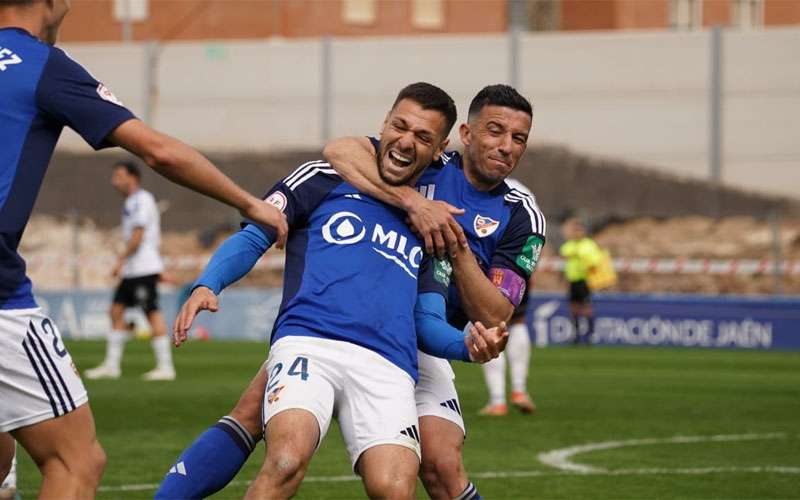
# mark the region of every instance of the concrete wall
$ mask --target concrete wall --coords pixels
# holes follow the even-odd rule
[[[535,143],[561,144],[592,155],[616,158],[668,172],[702,179],[708,175],[710,33],[622,32],[589,34],[524,34],[521,46],[520,89],[535,102]],[[321,146],[322,137],[321,43],[316,39],[294,41],[278,40],[219,43],[172,43],[161,46],[157,60],[153,124],[204,150],[259,152]],[[735,186],[800,197],[800,184],[795,173],[800,163],[800,28],[759,31],[729,31],[724,36],[724,182]],[[375,134],[398,89],[408,82],[424,80],[439,84],[453,95],[463,115],[473,94],[483,85],[509,80],[509,39],[504,35],[337,39],[332,42],[331,134]],[[147,49],[143,44],[121,45],[76,44],[67,48],[136,112],[142,113],[146,100]],[[65,134],[60,148],[68,150],[82,149],[74,134]]]

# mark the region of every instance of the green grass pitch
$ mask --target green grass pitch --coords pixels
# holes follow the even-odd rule
[[[800,354],[676,349],[560,347],[534,350],[529,386],[540,411],[529,417],[514,413],[502,418],[477,417],[476,413],[487,400],[480,367],[457,364],[457,380],[469,435],[465,447],[465,466],[485,498],[496,498],[800,498]],[[87,381],[100,439],[109,457],[99,497],[111,499],[152,498],[156,485],[182,449],[229,409],[265,357],[266,348],[262,344],[229,342],[192,343],[174,352],[179,376],[176,382],[141,382],[138,376],[152,367],[152,355],[148,344],[138,340],[127,345],[121,381]],[[333,425],[299,492],[299,498],[365,498],[361,484],[346,477],[350,468],[337,427]],[[644,442],[637,446],[612,446],[573,455],[572,461],[601,471],[589,475],[564,471],[539,462],[538,453],[579,445],[638,439],[666,439],[678,436],[701,436],[698,442]],[[240,498],[264,457],[262,444],[233,483],[214,498]],[[103,342],[71,342],[69,348],[80,370],[94,366],[103,357]],[[40,478],[28,456],[20,453],[20,487],[24,498],[34,498]],[[751,439],[733,441],[707,440],[707,436],[755,434]],[[426,498],[420,484],[417,497]]]

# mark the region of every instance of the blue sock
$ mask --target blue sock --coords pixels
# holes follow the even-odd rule
[[[225,487],[237,474],[255,447],[255,439],[234,419],[227,416],[221,419],[197,438],[188,449],[183,452],[169,470],[155,495],[155,499],[164,500],[171,499],[200,499],[210,496]]]
[[[456,497],[456,500],[482,500],[482,498],[478,492],[474,484],[470,482],[466,487],[462,493]]]

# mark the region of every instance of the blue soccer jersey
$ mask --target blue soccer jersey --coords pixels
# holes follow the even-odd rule
[[[426,198],[440,200],[465,210],[465,214],[455,217],[464,230],[471,248],[481,267],[493,283],[516,308],[526,299],[526,285],[537,264],[541,250],[545,242],[546,222],[532,195],[511,188],[505,181],[491,191],[479,191],[471,185],[464,174],[461,154],[450,151],[424,172],[417,184],[417,188]],[[448,300],[448,318],[451,323],[460,327],[468,320],[460,306],[460,301],[455,286],[451,285]]]
[[[308,336],[348,342],[373,350],[417,379],[417,341],[415,333],[414,310],[418,292],[440,292],[443,279],[434,273],[436,267],[423,258],[423,249],[419,240],[404,222],[405,213],[372,199],[343,181],[327,163],[311,162],[302,166],[272,188],[265,199],[286,214],[290,229],[286,252],[283,298],[271,337],[271,343],[288,336]],[[271,242],[276,240],[273,228],[258,226]]]
[[[3,140],[0,150],[0,309],[14,309],[35,307],[30,281],[26,276],[24,260],[19,256],[17,250],[55,146],[64,126],[68,126],[78,133],[96,150],[113,145],[107,142],[107,136],[117,127],[134,116],[116,100],[112,93],[61,50],[43,43],[20,28],[2,28],[0,32],[0,134]]]

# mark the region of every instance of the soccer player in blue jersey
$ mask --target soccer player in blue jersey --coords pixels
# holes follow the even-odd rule
[[[374,147],[362,138],[342,139],[331,143],[325,148],[324,156],[343,177],[363,191],[397,207],[427,206],[432,220],[438,220],[441,228],[448,228],[453,206],[464,208],[464,214],[454,216],[465,230],[471,251],[451,259],[455,278],[448,303],[448,320],[458,327],[469,319],[490,325],[509,320],[515,308],[524,307],[527,282],[537,263],[545,238],[545,220],[533,197],[507,185],[505,180],[515,168],[526,149],[532,123],[532,108],[529,102],[514,89],[505,85],[492,85],[481,90],[470,103],[468,120],[458,128],[465,154],[451,153],[442,156],[443,163],[429,168],[418,181],[418,192],[406,186],[389,186],[374,174]],[[477,498],[477,490],[468,480],[460,458],[465,432],[451,367],[444,361],[420,353],[420,373],[416,393],[422,444],[421,478],[431,498]],[[441,242],[427,242],[429,247],[441,247]],[[455,236],[449,235],[450,246],[455,245]]]
[[[64,125],[73,129],[96,149],[118,145],[143,158],[153,168],[167,178],[236,207],[249,218],[277,228],[279,244],[286,239],[287,228],[284,214],[241,189],[196,151],[174,139],[150,129],[121,104],[110,90],[54,45],[60,25],[69,8],[69,0],[0,0],[0,201],[0,402],[0,476],[4,477],[12,462],[15,439],[26,449],[44,476],[39,496],[54,498],[92,498],[106,462],[104,452],[98,443],[87,394],[53,321],[40,312],[33,297],[31,281],[26,276],[24,261],[17,250],[55,146]]]
[[[545,234],[545,221],[533,197],[507,187],[503,181],[516,167],[526,147],[532,119],[532,109],[529,102],[509,86],[500,85],[485,88],[472,100],[468,122],[460,127],[466,155],[451,154],[428,170],[418,182],[419,190],[387,184],[377,170],[375,145],[365,138],[350,138],[333,141],[324,153],[348,179],[373,196],[405,210],[417,229],[423,234],[428,251],[448,252],[452,255],[458,293],[448,294],[458,301],[450,311],[450,321],[460,325],[467,317],[497,325],[510,317],[515,307],[524,307],[526,279],[536,266]],[[252,451],[262,432],[259,410],[267,380],[263,368],[253,379],[232,411],[200,436],[178,459],[163,482],[156,498],[202,498],[222,489],[234,477]],[[464,435],[464,425],[450,367],[421,353],[420,376],[416,391],[417,405],[422,427],[422,477],[428,493],[435,498],[477,499],[481,497],[464,472],[461,457]],[[184,338],[193,317],[202,309],[217,311],[218,305],[215,294],[199,294],[188,301],[176,323],[177,335]],[[452,216],[458,214],[470,238],[470,248],[465,248],[463,229]],[[189,466],[201,471],[192,477]],[[271,202],[281,205],[284,201],[279,197]],[[469,207],[466,214],[459,206]]]
[[[451,268],[446,262],[424,258],[420,242],[403,221],[404,214],[372,199],[345,183],[325,162],[309,162],[269,190],[266,200],[285,212],[290,225],[283,299],[273,332],[267,365],[268,384],[262,394],[267,455],[262,469],[247,495],[253,498],[287,498],[296,493],[310,459],[325,434],[333,416],[337,417],[354,470],[362,476],[368,495],[373,498],[412,498],[419,464],[419,435],[413,390],[417,372],[417,346],[434,355],[467,361],[494,358],[505,340],[505,325],[485,331],[478,322],[467,337],[446,323],[444,303]],[[424,167],[441,154],[455,118],[455,105],[446,93],[430,84],[418,83],[402,89],[387,117],[381,137],[376,174],[392,185],[413,183]],[[248,272],[272,242],[273,230],[248,223],[217,250],[176,322],[177,340],[182,342],[200,303],[216,310],[216,293]],[[156,498],[194,498],[211,493],[188,490],[227,462],[225,432],[247,450],[253,443],[231,418],[202,437],[175,464],[156,494]],[[221,444],[214,466],[193,459],[195,449],[214,442]],[[487,358],[475,357],[484,347],[493,345]]]

